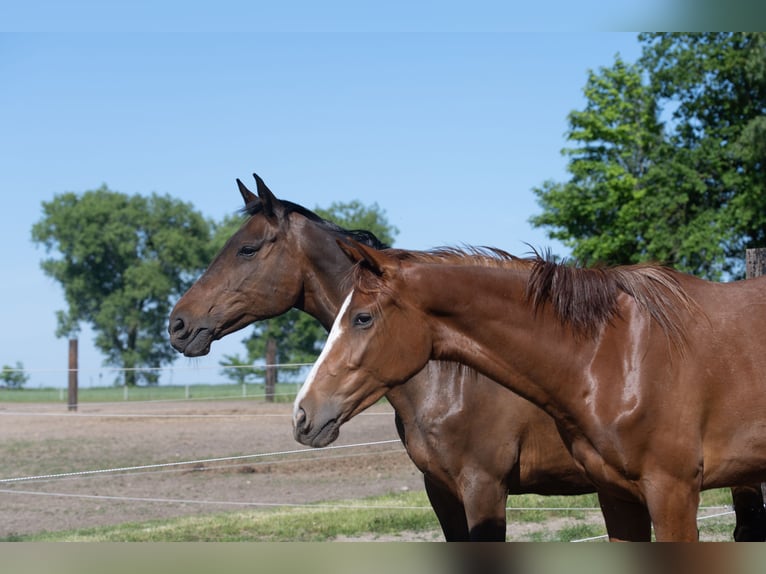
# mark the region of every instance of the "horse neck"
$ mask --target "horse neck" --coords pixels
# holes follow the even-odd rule
[[[317,223],[301,218],[291,224],[295,227],[300,226],[297,243],[300,257],[304,266],[303,277],[303,298],[294,306],[316,318],[328,330],[332,327],[335,317],[347,294],[343,288],[352,265],[337,245],[336,240],[344,236],[322,228]]]
[[[578,338],[554,316],[548,305],[536,310],[526,298],[526,287],[529,275],[526,270],[444,265],[430,267],[414,284],[434,336],[432,358],[459,362],[469,366],[536,404],[545,407],[556,402],[556,388],[564,381],[575,383],[581,367],[578,362],[588,355],[587,345],[592,343]]]

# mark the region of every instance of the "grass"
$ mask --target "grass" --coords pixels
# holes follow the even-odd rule
[[[429,531],[438,529],[438,523],[423,492],[408,492],[368,498],[358,501],[333,502],[331,506],[313,505],[265,510],[243,511],[184,517],[180,518],[58,532],[47,532],[25,536],[13,535],[1,541],[19,541],[52,542],[65,541],[88,542],[170,542],[174,541],[193,542],[201,541],[222,542],[266,542],[287,541],[318,542],[331,540],[341,536],[351,537],[372,532],[381,535],[395,535],[403,531]]]
[[[45,532],[32,535],[10,535],[0,541],[69,542],[280,542],[322,542],[344,537],[371,540],[384,536],[393,540],[403,532],[422,532],[425,540],[444,540],[424,492],[398,492],[389,495],[297,507],[283,507],[274,509],[230,512],[57,532]],[[601,536],[606,533],[597,510],[590,510],[598,507],[595,495],[548,497],[533,495],[509,496],[509,507],[526,506],[529,510],[508,510],[508,522],[530,524],[530,532],[521,538],[532,541],[571,541]],[[708,539],[731,540],[734,519],[730,517],[699,522],[701,536]],[[722,489],[704,493],[702,504],[708,506],[731,504],[729,490]],[[572,510],[548,510],[552,508]]]

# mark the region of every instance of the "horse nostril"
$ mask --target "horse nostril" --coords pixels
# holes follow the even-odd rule
[[[184,330],[185,328],[185,323],[183,319],[179,317],[173,321],[171,328],[171,332],[174,333],[179,333],[179,332]]]
[[[306,422],[306,414],[303,408],[299,408],[294,415],[293,424],[296,431],[301,431]]]

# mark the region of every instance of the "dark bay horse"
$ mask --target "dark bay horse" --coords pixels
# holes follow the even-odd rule
[[[409,455],[424,477],[426,490],[447,540],[504,540],[506,493],[575,494],[594,490],[568,454],[551,418],[532,404],[508,392],[469,369],[456,369],[439,362],[431,362],[407,384],[391,388],[386,396],[395,409],[397,428]],[[256,175],[258,198],[237,181],[249,216],[203,275],[175,306],[169,321],[171,344],[189,357],[207,354],[212,342],[255,321],[274,317],[294,306],[309,313],[329,329],[347,293],[343,286],[352,265],[335,241],[350,237],[377,248],[383,247],[370,232],[344,230],[294,203],[277,199]],[[759,489],[741,488],[733,494],[738,520],[735,540],[763,539],[765,529]],[[629,539],[643,539],[647,534],[624,533],[613,526],[609,530]],[[488,413],[488,420],[481,422],[472,417],[473,412]],[[450,402],[441,401],[440,396],[450,396]],[[442,448],[446,440],[452,448]]]
[[[408,253],[404,258],[356,244],[341,246],[356,264],[352,291],[343,303],[326,344],[294,404],[294,434],[306,445],[351,418],[434,360],[459,361],[544,408],[553,418],[574,459],[595,484],[606,521],[615,516],[629,517],[637,529],[652,523],[658,541],[697,540],[696,513],[701,489],[751,483],[766,478],[766,351],[758,335],[766,322],[766,278],[727,284],[711,283],[655,265],[583,270],[541,259],[523,260],[499,253],[446,250],[429,254]],[[473,411],[474,423],[493,425],[497,412]],[[452,401],[448,390],[435,400]]]

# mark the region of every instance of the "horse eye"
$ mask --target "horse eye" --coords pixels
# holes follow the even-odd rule
[[[353,325],[356,327],[365,328],[369,327],[372,323],[373,318],[371,314],[365,312],[361,312],[354,317],[353,321]]]
[[[247,257],[251,257],[256,254],[258,250],[256,247],[249,245],[245,245],[240,248],[238,252],[239,256]]]

